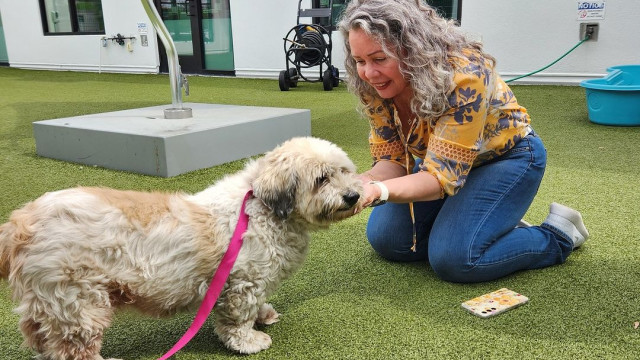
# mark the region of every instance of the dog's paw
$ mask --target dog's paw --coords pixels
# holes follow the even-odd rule
[[[272,340],[270,336],[264,332],[253,329],[247,333],[245,338],[238,342],[236,350],[240,353],[246,354],[250,354],[257,353],[263,350],[267,349],[271,346]]]
[[[247,322],[239,327],[232,325],[216,324],[215,331],[220,339],[228,349],[244,354],[251,354],[259,352],[270,347],[272,342],[271,337],[265,333],[257,330],[253,328],[254,322]]]
[[[259,310],[258,315],[256,322],[260,324],[269,325],[273,324],[279,321],[280,314],[275,310],[271,304],[266,303],[262,304]]]

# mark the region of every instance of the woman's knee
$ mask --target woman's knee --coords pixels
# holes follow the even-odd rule
[[[475,266],[471,264],[467,256],[451,248],[443,249],[445,251],[438,251],[438,249],[430,248],[429,251],[429,265],[439,278],[445,281],[457,283],[462,283],[475,282],[474,277],[474,270]]]
[[[368,241],[375,252],[385,259],[392,261],[417,261],[426,259],[426,250],[413,252],[412,248],[413,242],[410,234],[403,234],[385,229],[384,229],[379,226],[374,226],[368,225],[366,234]]]
[[[477,282],[472,272],[472,268],[467,266],[454,266],[450,263],[447,263],[446,266],[436,266],[432,268],[436,274],[441,280],[454,283],[470,283]]]
[[[387,260],[398,261],[400,256],[398,249],[396,249],[396,242],[393,236],[383,231],[378,227],[367,226],[367,239],[374,251]]]

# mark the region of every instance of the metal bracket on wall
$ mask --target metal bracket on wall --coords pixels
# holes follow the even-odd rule
[[[125,40],[135,41],[136,38],[134,37],[126,37],[119,33],[118,34],[112,37],[108,38],[102,38],[105,40],[111,40],[111,41],[120,45],[123,46],[125,45]]]

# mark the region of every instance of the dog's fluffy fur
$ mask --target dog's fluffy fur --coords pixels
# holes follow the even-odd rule
[[[259,159],[250,161],[243,171],[226,177],[204,191],[191,195],[125,191],[103,188],[75,188],[48,193],[12,213],[9,221],[0,227],[0,275],[8,279],[20,317],[20,327],[27,345],[37,352],[39,359],[56,360],[100,359],[103,331],[109,326],[116,306],[129,305],[151,315],[169,315],[182,310],[193,310],[197,308],[228,245],[236,224],[244,194],[252,188],[255,195],[247,202],[246,211],[250,219],[241,251],[214,310],[215,332],[227,347],[241,353],[254,353],[270,347],[270,336],[254,328],[255,323],[270,324],[278,321],[279,314],[265,301],[278,285],[301,265],[306,255],[310,238],[309,231],[321,228],[352,215],[362,192],[361,183],[355,177],[355,166],[341,149],[327,141],[310,137],[289,140]]]

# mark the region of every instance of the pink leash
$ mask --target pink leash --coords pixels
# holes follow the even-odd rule
[[[157,360],[165,360],[177,352],[182,348],[195,336],[210,314],[230,273],[242,245],[242,236],[245,232],[248,226],[248,216],[245,212],[245,206],[247,201],[252,195],[252,190],[249,190],[246,194],[242,203],[240,214],[236,227],[227,250],[223,257],[219,266],[216,271],[205,296],[190,327],[176,344],[163,356]]]

